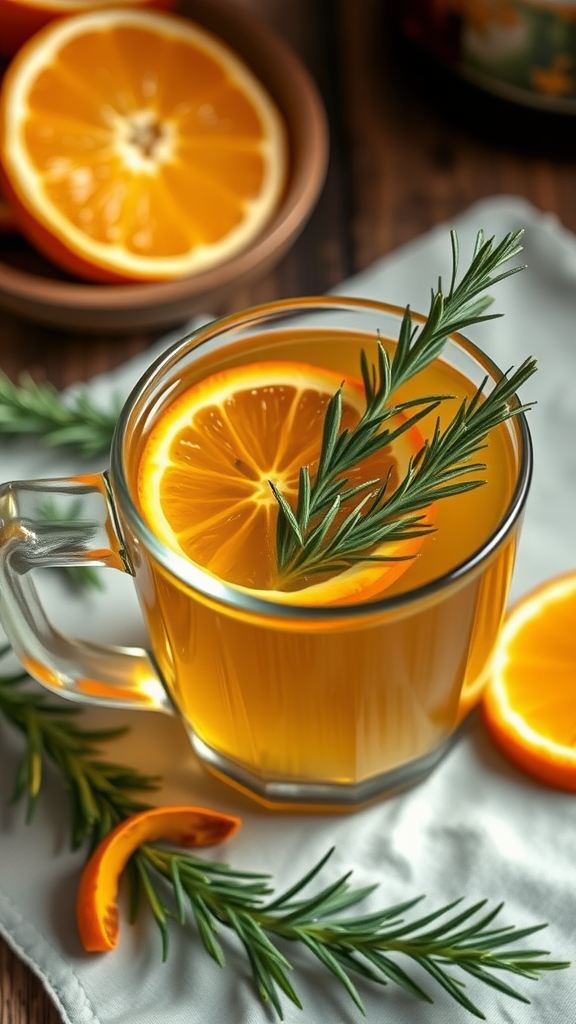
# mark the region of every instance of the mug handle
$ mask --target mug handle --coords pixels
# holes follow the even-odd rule
[[[34,568],[65,566],[107,566],[134,575],[117,523],[107,473],[66,478],[11,482],[0,485],[0,622],[16,655],[30,675],[58,695],[79,702],[126,709],[149,709],[175,714],[174,709],[150,655],[142,648],[98,644],[63,634],[52,625],[45,614],[30,572]]]

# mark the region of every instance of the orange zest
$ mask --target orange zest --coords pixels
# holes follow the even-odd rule
[[[320,452],[325,411],[328,402],[343,383],[342,429],[356,425],[366,407],[362,382],[330,369],[297,362],[272,361],[233,367],[214,374],[181,394],[160,416],[147,439],[139,464],[138,497],[144,518],[161,542],[221,579],[271,600],[300,605],[331,605],[366,600],[381,592],[406,571],[422,543],[422,537],[381,545],[377,553],[407,560],[362,562],[328,579],[313,575],[300,589],[283,589],[278,577],[276,558],[276,527],[278,507],[269,483],[271,479],[294,508],[301,466],[308,465],[312,474]],[[386,448],[367,458],[346,474],[350,486],[385,477],[390,472],[390,490],[396,486],[410,459],[425,443],[419,431],[413,426]]]
[[[124,820],[101,841],[88,860],[82,873],[77,894],[76,907],[77,922],[82,943],[87,951],[104,951],[113,949],[118,944],[119,920],[117,901],[119,879],[129,859],[143,843],[165,840],[186,847],[205,847],[215,845],[230,838],[240,826],[240,818],[195,806],[169,806],[147,809]]]
[[[24,234],[45,256],[77,277],[104,282],[169,280],[206,271],[239,253],[260,233],[278,207],[287,177],[286,133],[282,116],[267,91],[244,62],[218,38],[186,19],[170,13],[134,8],[112,7],[54,21],[35,34],[10,61],[0,92],[0,165],[3,187]]]
[[[114,6],[149,6],[168,9],[174,7],[174,0],[0,0],[0,24],[2,28],[0,35],[0,53],[8,57],[13,56],[22,45],[41,28],[52,20],[85,12],[92,9],[99,9]]]
[[[548,785],[576,792],[576,571],[548,580],[517,603],[505,622],[495,652],[489,681],[483,699],[484,718],[491,734],[500,748],[519,767]]]

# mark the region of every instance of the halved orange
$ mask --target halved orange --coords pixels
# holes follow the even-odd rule
[[[304,363],[273,361],[235,366],[214,374],[183,393],[164,411],[148,436],[139,464],[138,493],[143,517],[163,544],[202,566],[221,579],[283,603],[311,605],[341,604],[370,599],[392,583],[409,567],[422,542],[422,537],[382,545],[377,553],[408,560],[359,563],[328,579],[312,575],[287,591],[279,584],[276,551],[277,502],[270,487],[270,479],[295,508],[300,466],[308,465],[313,476],[320,452],[326,404],[344,381],[338,372]],[[351,485],[383,477],[391,470],[390,489],[395,487],[409,460],[424,444],[421,434],[413,425],[388,447],[366,459],[346,475]],[[343,386],[342,429],[356,425],[365,408],[364,388],[360,381],[346,376]]]
[[[536,778],[554,787],[576,792],[576,572],[571,572],[545,582],[518,602],[508,615],[499,638],[483,703],[485,721],[498,746],[519,766]]]
[[[55,21],[38,32],[19,50],[7,69],[0,95],[0,161],[4,188],[24,233],[46,256],[75,275],[94,281],[162,280],[194,274],[224,262],[247,246],[260,233],[278,205],[287,177],[287,151],[283,119],[271,97],[245,63],[219,39],[188,20],[172,14],[146,10],[111,8]]]
[[[0,0],[0,24],[2,28],[0,35],[0,51],[4,56],[11,57],[20,47],[28,39],[47,23],[55,19],[82,13],[92,9],[98,9],[113,6],[148,6],[171,9],[175,4],[175,0]]]

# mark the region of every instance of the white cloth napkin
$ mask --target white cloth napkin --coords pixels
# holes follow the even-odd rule
[[[197,763],[178,723],[155,713],[126,715],[111,711],[87,711],[85,720],[109,725],[130,722],[130,736],[115,743],[111,755],[163,776],[165,785],[157,800],[194,802],[242,814],[242,829],[227,845],[210,852],[238,868],[271,873],[279,891],[295,881],[333,844],[337,848],[323,875],[326,884],[351,868],[357,885],[380,884],[365,906],[374,909],[424,893],[430,911],[457,896],[506,903],[501,922],[521,926],[547,921],[550,925],[532,944],[550,950],[555,958],[576,960],[576,797],[537,785],[510,765],[497,751],[478,721],[421,785],[351,816],[268,813],[209,776]],[[22,806],[8,804],[22,741],[0,721],[0,932],[43,981],[67,1024],[267,1024],[273,1016],[255,994],[245,955],[235,939],[223,936],[228,965],[221,971],[206,955],[193,927],[172,927],[170,958],[162,965],[157,928],[145,911],[136,927],[122,923],[119,948],[107,955],[84,954],[75,927],[74,900],[83,854],[68,852],[68,804],[58,776],[49,770],[35,822],[25,825]],[[490,235],[525,227],[525,257],[530,269],[495,288],[496,306],[506,317],[477,327],[471,334],[502,368],[518,365],[528,354],[538,357],[541,369],[522,391],[524,400],[539,400],[529,419],[534,441],[536,467],[513,586],[517,596],[547,577],[576,566],[574,511],[576,504],[576,239],[555,220],[515,196],[482,200],[453,222],[439,227],[340,286],[338,292],[375,297],[426,311],[431,279],[440,270],[448,278],[450,264],[449,227],[458,229],[464,259],[469,256],[478,227]],[[104,593],[71,598],[55,574],[44,573],[40,584],[54,621],[79,635],[128,644],[145,642],[139,610],[128,578],[106,571]],[[469,991],[490,1020],[515,1024],[568,1024],[576,1019],[576,967],[535,981],[517,983],[531,1004],[518,1003],[470,980]],[[301,1012],[284,1000],[287,1024],[344,1024],[362,1019],[337,982],[301,950],[287,949],[295,965],[294,982],[305,1006]],[[423,980],[435,1003],[429,1007],[389,985],[385,989],[358,981],[370,1022],[452,1024],[471,1018],[440,989]],[[61,456],[24,443],[1,447],[1,478],[55,476],[83,470]],[[115,391],[125,395],[154,354],[151,350],[120,369],[91,381],[92,395],[107,404]]]

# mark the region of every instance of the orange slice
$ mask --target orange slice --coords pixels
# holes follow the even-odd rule
[[[231,837],[240,825],[240,818],[203,808],[184,806],[170,806],[146,809],[124,820],[101,841],[89,858],[82,872],[76,899],[76,915],[81,941],[86,951],[104,951],[112,949],[117,945],[119,932],[117,899],[119,879],[129,859],[143,843],[163,839],[185,847],[203,847],[215,845]]]
[[[276,529],[278,506],[270,487],[270,479],[295,508],[300,466],[308,465],[312,475],[320,453],[325,407],[342,383],[342,373],[302,363],[273,361],[229,368],[211,376],[184,392],[164,411],[148,437],[139,465],[138,492],[142,514],[157,537],[167,546],[230,583],[286,604],[329,605],[365,600],[379,593],[406,571],[422,542],[422,537],[383,545],[377,551],[393,558],[408,556],[406,561],[362,562],[326,580],[314,575],[289,592],[278,589],[276,561]],[[367,459],[347,474],[350,485],[384,477],[391,470],[390,489],[395,487],[411,456],[425,443],[418,429],[411,427],[390,446]],[[342,429],[356,425],[366,406],[362,382],[348,377],[344,380]]]
[[[0,35],[0,53],[9,58],[19,49],[21,45],[43,26],[54,19],[86,12],[88,10],[113,6],[151,6],[161,8],[172,8],[176,0],[0,0],[0,24],[2,28]]]
[[[236,255],[258,235],[277,207],[288,174],[284,121],[268,93],[236,54],[207,31],[176,15],[146,10],[112,8],[54,21],[26,43],[9,64],[0,95],[0,161],[5,192],[18,217],[23,232],[48,258],[77,276],[96,281],[163,280],[202,272]]]
[[[576,791],[576,571],[545,582],[514,606],[504,625],[496,649],[490,678],[483,700],[484,716],[489,729],[498,745],[516,764],[541,781],[562,789]]]

